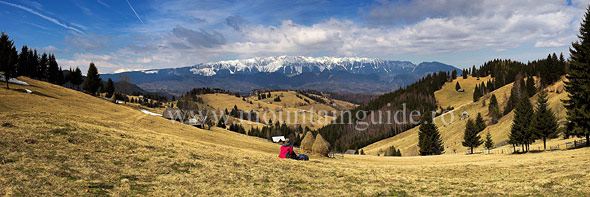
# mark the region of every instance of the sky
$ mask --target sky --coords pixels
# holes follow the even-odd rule
[[[589,2],[582,0],[384,0],[369,1],[279,0],[236,1],[214,0],[168,0],[164,1],[146,0],[62,0],[58,1],[0,0],[0,31],[6,32],[19,48],[25,44],[41,52],[54,53],[60,66],[64,68],[77,67],[86,70],[90,62],[94,62],[101,73],[108,73],[159,68],[184,67],[206,62],[257,57],[288,55],[306,56],[363,57],[410,61],[417,63],[425,61],[437,61],[463,68],[480,65],[486,61],[498,58],[526,61],[544,58],[550,53],[563,53],[568,57],[570,44],[577,40],[580,23]]]

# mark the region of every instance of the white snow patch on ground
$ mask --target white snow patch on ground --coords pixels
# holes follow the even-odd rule
[[[154,113],[144,109],[142,109],[141,112],[151,115],[156,116],[163,116],[160,114]]]
[[[25,82],[19,80],[15,78],[10,78],[8,82],[11,83],[20,85],[29,86],[29,84]],[[0,80],[1,82],[5,82],[5,80],[4,75],[0,74]]]
[[[25,89],[25,91],[29,94],[33,93],[34,92],[28,89]]]

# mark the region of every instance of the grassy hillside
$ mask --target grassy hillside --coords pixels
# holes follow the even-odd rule
[[[36,196],[41,195],[145,195],[149,196],[210,195],[228,196],[247,195],[275,196],[280,195],[313,196],[350,195],[374,196],[383,195],[547,195],[585,196],[590,195],[590,172],[587,168],[590,158],[590,148],[567,151],[517,155],[449,155],[426,157],[387,158],[371,156],[346,156],[341,159],[312,158],[309,162],[277,159],[278,146],[264,140],[218,129],[203,130],[142,113],[133,107],[118,105],[75,91],[21,77],[32,86],[11,85],[12,89],[0,88],[0,185],[0,195]],[[26,94],[24,88],[32,90],[33,94]]]
[[[476,84],[488,81],[489,77],[478,79],[472,77],[465,79],[459,78],[451,82],[447,82],[441,90],[434,92],[438,104],[444,108],[451,105],[455,109],[441,116],[435,118],[436,125],[438,126],[445,148],[446,154],[462,153],[466,152],[467,148],[462,146],[464,131],[467,119],[461,120],[461,114],[466,111],[473,120],[480,112],[489,126],[479,134],[484,140],[486,135],[489,131],[492,136],[493,141],[497,144],[507,141],[511,126],[514,114],[511,112],[500,119],[497,124],[489,125],[492,122],[488,116],[488,107],[483,105],[483,99],[488,104],[491,95],[486,95],[478,102],[473,102],[473,91]],[[413,156],[418,155],[418,126],[405,132],[390,138],[379,141],[364,148],[365,153],[376,155],[380,150],[384,150],[393,145],[397,148],[399,148],[404,156]],[[565,119],[565,110],[560,100],[564,99],[568,96],[563,90],[563,81],[559,81],[553,85],[546,88],[551,108],[560,121]],[[513,84],[509,84],[492,92],[497,98],[502,110],[506,104]],[[548,146],[574,141],[575,139],[555,139],[548,142]],[[512,152],[512,146],[503,146],[495,149],[496,152]],[[465,92],[459,92],[455,91],[455,84],[458,80]],[[542,146],[541,142],[538,141],[530,147],[534,150]],[[536,100],[536,96],[531,98],[534,104]],[[484,150],[483,145],[476,150]]]
[[[290,126],[302,125],[302,127],[307,126],[312,129],[316,129],[325,125],[336,118],[334,114],[319,113],[322,111],[335,112],[341,109],[348,109],[355,106],[347,102],[334,100],[335,105],[323,104],[316,102],[300,94],[301,97],[310,101],[310,104],[298,97],[296,91],[273,91],[270,98],[259,100],[256,96],[248,97],[245,101],[232,95],[224,94],[211,94],[199,95],[207,105],[215,109],[222,110],[226,109],[231,110],[235,106],[242,110],[250,111],[251,110],[256,110],[260,113],[260,118],[266,122],[270,120],[274,122],[280,119],[282,123],[288,121],[292,124]],[[273,101],[278,95],[281,99],[280,103]],[[263,116],[266,111],[267,115]],[[329,100],[324,98],[327,102]],[[311,112],[312,108],[314,112]]]

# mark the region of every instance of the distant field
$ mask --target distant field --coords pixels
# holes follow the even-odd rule
[[[203,130],[142,113],[135,108],[116,104],[75,91],[25,78],[20,78],[33,86],[11,85],[11,90],[0,88],[0,155],[0,195],[32,196],[47,195],[109,195],[124,196],[135,195],[158,196],[199,195],[234,196],[277,196],[282,195],[305,196],[376,196],[423,195],[430,196],[453,195],[535,195],[590,196],[590,170],[587,166],[590,161],[590,148],[520,155],[447,155],[424,157],[406,157],[402,158],[348,155],[341,159],[332,159],[313,157],[307,162],[277,159],[279,146],[262,139],[247,136],[220,129]],[[33,90],[33,94],[23,93],[25,88]]]

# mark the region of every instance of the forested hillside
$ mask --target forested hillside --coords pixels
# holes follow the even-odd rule
[[[421,116],[410,116],[411,110],[418,110],[422,113],[435,111],[437,115],[445,111],[459,107],[437,102],[434,95],[435,91],[439,90],[445,83],[450,82],[457,78],[457,73],[441,72],[430,74],[413,84],[399,90],[379,96],[374,100],[353,110],[351,119],[353,124],[332,124],[318,130],[319,132],[335,145],[336,150],[357,149],[386,138],[394,136],[416,126],[417,121],[412,122],[411,120],[418,120]],[[540,80],[536,87],[545,87],[559,80],[561,76],[565,74],[568,66],[563,55],[550,54],[547,58],[526,63],[510,60],[491,60],[479,66],[463,70],[461,78],[465,79],[470,76],[476,78],[478,82],[475,88],[466,93],[472,95],[473,101],[478,101],[480,97],[488,95],[493,91],[516,81],[520,85],[511,91],[506,105],[503,109],[503,116],[512,111],[521,95],[520,84],[526,87],[535,86],[535,82],[531,81],[534,76]],[[387,115],[388,111],[393,115],[384,119],[383,123],[375,124],[371,121]],[[407,110],[405,116],[394,113],[398,110],[403,109],[404,103]],[[404,117],[408,120],[403,124],[395,124],[394,118],[402,119]],[[339,118],[339,123],[343,122],[348,123],[349,116]],[[361,116],[356,116],[358,111],[367,111],[366,116],[359,112]]]

